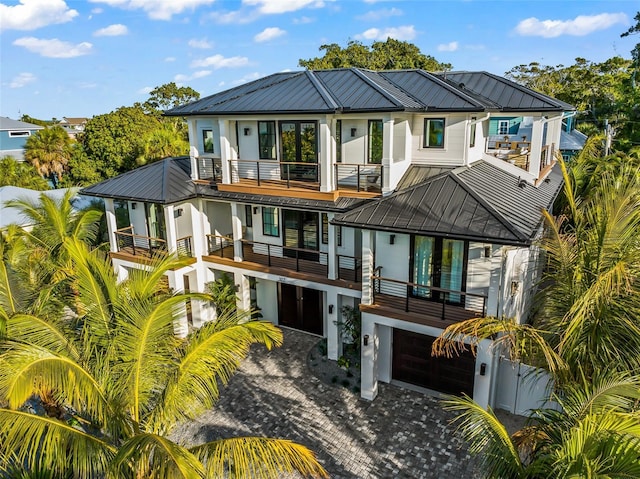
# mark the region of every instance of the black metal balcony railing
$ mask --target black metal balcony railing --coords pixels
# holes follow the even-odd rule
[[[335,169],[336,189],[349,189],[358,191],[373,192],[381,192],[383,184],[383,166],[374,164],[358,164],[338,163],[334,165]]]
[[[320,189],[320,169],[318,163],[296,162],[280,162],[272,160],[231,160],[231,183],[253,182],[259,186],[268,185],[290,188],[295,187],[318,190]]]
[[[453,290],[376,276],[372,276],[373,284],[374,304],[399,310],[409,313],[415,313],[434,318],[455,322],[486,315],[486,307],[487,295]]]
[[[320,251],[300,248],[275,245],[247,240],[242,240],[243,248],[243,260],[267,266],[292,270],[298,272],[304,272],[327,277],[328,271],[328,254]]]
[[[207,234],[207,251],[209,256],[218,256],[222,258],[229,258],[233,259],[234,255],[233,246],[233,239],[231,235],[221,235]]]
[[[151,257],[158,254],[167,254],[168,249],[166,240],[160,238],[138,235],[133,232],[133,227],[121,228],[115,232],[118,247],[118,251],[130,254],[136,256]],[[176,254],[180,257],[193,257],[192,239],[191,235],[177,240],[176,245]]]
[[[362,262],[361,258],[343,255],[337,255],[337,268],[338,278],[344,280],[354,282],[361,282],[362,270]]]
[[[203,180],[210,180],[213,182],[222,182],[222,161],[220,158],[198,157],[196,160],[197,163],[198,179]]]

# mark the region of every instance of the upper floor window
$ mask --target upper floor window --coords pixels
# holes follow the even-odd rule
[[[329,221],[327,213],[322,213],[321,219],[322,227],[322,244],[328,244],[329,240]],[[338,246],[342,246],[342,226],[335,226],[336,236],[336,242]]]
[[[275,121],[258,121],[259,145],[259,159],[276,159],[276,130]]]
[[[282,156],[281,161],[286,162],[294,162],[317,163],[317,123],[314,121],[282,121],[280,124],[280,135]]]
[[[471,125],[470,138],[470,142],[469,146],[472,147],[476,146],[475,145],[476,139],[476,126],[477,126],[474,122],[476,121],[476,117],[472,117],[471,120]]]
[[[498,134],[501,135],[508,135],[509,133],[509,121],[507,120],[500,120],[498,124]]]
[[[382,120],[369,120],[368,127],[368,163],[380,164],[382,162],[383,152],[383,124]]]
[[[336,124],[335,138],[336,144],[336,162],[338,163],[342,162],[342,121],[337,119]]]
[[[445,124],[445,118],[425,118],[424,123],[424,133],[423,148],[444,148]]]
[[[278,208],[270,207],[262,207],[262,212],[263,234],[266,236],[279,236],[279,217]]]
[[[246,206],[245,204],[245,226],[249,228],[253,226],[252,221],[253,223],[252,210],[252,206],[247,204]]]
[[[214,152],[213,130],[209,129],[204,129],[206,130],[202,130],[203,142],[203,152],[213,154]]]

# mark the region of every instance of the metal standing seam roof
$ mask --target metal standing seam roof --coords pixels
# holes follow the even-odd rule
[[[470,167],[463,167],[434,176],[422,183],[366,204],[334,218],[335,224],[369,229],[477,240],[501,244],[529,245],[537,233],[542,219],[541,209],[550,207],[558,192],[562,182],[558,166],[545,182],[537,188],[530,185],[520,187],[518,178],[481,160]]]
[[[168,204],[196,197],[196,187],[190,176],[191,166],[189,157],[178,157],[174,158],[167,158],[138,168],[80,190],[82,195],[164,204]]]
[[[24,122],[20,120],[16,120],[6,117],[0,116],[0,130],[37,130],[44,129],[44,126],[37,125],[30,123]]]
[[[436,75],[420,70],[399,70],[378,72],[355,68],[277,73],[164,112],[168,116],[321,113],[385,111],[478,111],[501,110],[524,111],[555,111],[574,110],[572,106],[533,91],[502,78],[485,72],[467,72]]]

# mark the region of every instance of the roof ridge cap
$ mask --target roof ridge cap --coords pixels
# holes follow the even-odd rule
[[[362,71],[366,69],[362,69],[355,67],[349,69],[354,72],[357,76],[370,86],[374,88],[379,93],[397,106],[399,107],[406,108],[406,107],[402,102],[389,92],[387,91],[365,75]],[[377,71],[369,70],[365,70],[378,75],[380,74]]]
[[[417,69],[418,74],[430,79],[444,88],[471,103],[476,106],[486,110],[487,106],[480,103],[472,97],[461,90],[448,83],[436,75],[426,71],[422,69]]]
[[[317,78],[314,71],[308,70],[304,71],[314,87],[327,103],[336,110],[340,108],[341,106],[332,95],[325,87],[321,80]]]
[[[479,194],[466,182],[456,173],[450,172],[453,179],[459,184],[484,207],[514,235],[524,241],[531,239],[524,235],[521,231],[513,226],[507,219]],[[470,170],[471,166],[466,169]]]

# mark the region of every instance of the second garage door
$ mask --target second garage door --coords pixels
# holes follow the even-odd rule
[[[464,393],[472,397],[475,371],[475,358],[471,352],[467,351],[451,358],[431,356],[431,348],[434,337],[398,329],[394,329],[393,336],[393,352],[392,377],[397,380],[445,393],[460,395]]]

